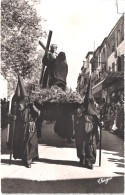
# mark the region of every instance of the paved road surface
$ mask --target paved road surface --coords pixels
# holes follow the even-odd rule
[[[99,168],[99,151],[97,148],[97,159],[93,171],[85,168],[79,167],[78,159],[76,155],[75,143],[71,144],[67,144],[66,140],[61,138],[54,133],[53,126],[55,124],[46,124],[44,121],[42,129],[42,138],[39,142],[39,152],[40,162],[33,162],[31,169],[26,168],[20,164],[20,160],[16,160],[12,159],[12,163],[13,164],[9,165],[9,152],[5,145],[6,135],[6,129],[2,130],[1,141],[1,176],[2,180],[1,183],[2,193],[123,193],[124,189],[124,157],[124,141],[120,138],[106,131],[103,131],[102,138],[102,164]],[[104,178],[109,179],[99,184],[100,178]]]

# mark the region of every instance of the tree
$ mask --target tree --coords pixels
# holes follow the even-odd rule
[[[32,1],[26,0],[1,0],[1,57],[2,65],[1,67],[2,73],[9,83],[9,89],[12,90],[13,86],[15,89],[15,85],[18,73],[25,79],[32,79],[30,78],[33,73],[34,70],[36,75],[36,73],[40,67],[41,59],[42,58],[41,53],[42,52],[37,49],[39,39],[42,37],[47,37],[46,32],[42,30],[42,24],[45,20],[37,15],[37,12],[35,8],[35,2],[39,3],[38,2],[38,0],[30,0]]]

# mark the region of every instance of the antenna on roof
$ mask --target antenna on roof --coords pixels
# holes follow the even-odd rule
[[[119,13],[118,10],[118,0],[116,0],[116,3],[115,4],[117,8],[117,14],[122,14],[124,13]]]
[[[94,42],[94,52],[95,50],[95,40]]]

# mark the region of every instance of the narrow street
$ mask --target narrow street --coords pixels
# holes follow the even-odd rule
[[[13,164],[9,165],[9,152],[6,146],[6,129],[2,130],[1,137],[1,189],[2,193],[123,193],[124,191],[124,140],[115,135],[103,130],[102,135],[102,163],[100,168],[99,165],[99,151],[97,148],[97,156],[96,163],[93,170],[90,170],[86,168],[79,167],[79,161],[76,155],[75,140],[73,144],[68,144],[65,139],[60,138],[59,136],[55,134],[53,129],[54,123],[48,124],[44,121],[42,128],[42,137],[39,141],[39,152],[40,162],[32,162],[32,167],[29,169],[25,167],[21,164],[20,160],[16,160],[12,159],[12,163]],[[99,183],[99,178],[107,178],[110,180],[103,182]]]

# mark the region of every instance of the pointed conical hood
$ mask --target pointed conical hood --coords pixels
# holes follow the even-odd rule
[[[92,93],[92,89],[91,76],[90,77],[89,82],[86,95],[84,101],[85,110],[87,114],[98,115],[98,112],[95,106],[94,102],[94,98]]]
[[[23,83],[19,75],[18,77],[18,81],[15,93],[13,98],[16,99],[14,98],[18,99],[22,99],[28,96]]]

